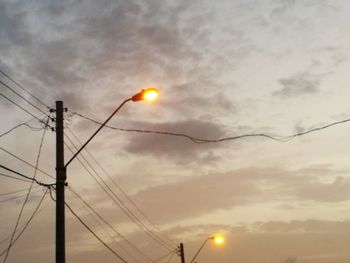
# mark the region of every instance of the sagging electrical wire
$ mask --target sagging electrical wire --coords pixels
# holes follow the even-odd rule
[[[2,173],[0,173],[0,177],[1,176],[12,179],[28,183],[31,183],[32,181],[33,180],[28,180],[21,178],[17,178],[17,177]]]
[[[177,250],[173,250],[175,251],[171,251],[165,255],[162,256],[153,261],[152,263],[156,263],[162,260],[163,259],[167,258],[167,257],[171,256],[168,262],[170,262],[171,258],[177,253]]]
[[[21,106],[17,103],[3,94],[1,93],[0,92],[0,96],[4,98],[13,104],[18,107],[31,116],[36,119],[40,122],[44,124],[45,122],[26,109],[25,108]],[[53,127],[47,124],[45,124],[46,126],[44,127],[49,127],[52,131]],[[47,115],[49,118],[51,117]]]
[[[293,134],[287,136],[283,136],[271,135],[263,133],[259,133],[245,134],[236,136],[226,137],[215,139],[206,139],[194,137],[183,133],[177,133],[162,131],[151,130],[135,129],[130,129],[115,127],[107,125],[105,127],[116,130],[127,132],[145,133],[161,135],[165,135],[179,137],[183,137],[193,142],[198,144],[211,143],[217,143],[221,142],[241,139],[251,137],[261,137],[281,142],[286,142],[298,137],[314,132],[323,130],[329,128],[333,126],[350,122],[350,118],[334,122],[304,131]],[[101,126],[101,122],[95,120],[80,113],[76,112],[71,112],[72,116],[76,115],[82,118],[90,121]]]
[[[178,254],[176,252],[172,254],[167,262],[168,263],[170,263],[174,256],[174,255]]]
[[[44,183],[39,181],[34,177],[30,177],[14,170],[5,166],[0,164],[0,168],[1,168],[8,171],[20,176],[23,178],[28,179],[23,181],[30,182],[28,183],[34,182],[39,185],[47,187],[54,186],[55,184],[56,183],[47,184],[49,183]],[[1,175],[15,179],[20,179],[18,178],[14,178],[5,174],[1,174]]]
[[[34,104],[27,99],[12,88],[7,84],[4,82],[0,80],[0,84],[1,84],[5,87],[10,90],[19,97],[25,101],[34,108],[36,109],[45,115],[46,115],[48,114],[44,112],[44,111]]]
[[[3,262],[4,263],[6,262],[9,255],[14,237],[25,207],[28,201],[33,185],[34,182],[38,183],[38,182],[35,177],[36,177],[37,171],[42,150],[44,140],[46,132],[46,128],[43,132],[40,143],[36,159],[36,162],[34,171],[33,176],[31,179],[32,181],[30,185],[24,201],[22,205],[18,216],[15,225],[9,244],[8,248],[5,254],[5,256]],[[7,168],[2,165],[1,166],[1,167],[9,171],[14,172],[18,174],[17,172]],[[49,117],[46,122],[46,126],[49,121]],[[31,177],[27,177],[27,179],[29,178]]]
[[[104,223],[115,233],[124,241],[128,244],[133,248],[147,260],[147,261],[152,262],[153,260],[141,250],[134,244],[123,235],[113,226],[102,216],[85,200],[75,191],[71,188],[73,187],[68,186],[68,188],[77,198],[78,199]]]
[[[1,198],[0,203],[2,203],[15,200],[20,199],[26,196],[26,194],[22,194],[22,195],[9,197],[4,199],[2,199]],[[38,190],[34,191],[31,192],[33,193],[37,193],[42,190],[40,188],[38,192]]]
[[[152,221],[140,207],[136,205],[136,204],[131,198],[115,181],[104,168],[96,159],[90,152],[86,147],[85,151],[95,163],[103,172],[109,179],[112,183],[122,194],[137,211],[150,223],[150,225],[154,227],[157,231],[161,232],[161,231],[157,225]],[[81,145],[83,144],[82,143],[79,139],[69,127],[67,129],[72,135],[79,143]],[[177,242],[174,241],[164,234],[163,233],[164,238],[166,238],[169,242],[175,244],[173,245],[177,246]]]
[[[84,222],[78,215],[69,205],[66,201],[65,204],[65,205],[70,211],[78,220],[93,236],[104,246],[115,256],[120,260],[125,263],[129,263],[115,251],[105,242]]]
[[[20,189],[8,192],[2,193],[0,193],[0,197],[3,196],[5,196],[14,194],[19,193],[26,191],[28,190],[25,188],[26,189],[22,188],[24,189]]]
[[[1,150],[9,155],[13,157],[19,161],[29,166],[34,169],[37,169],[38,172],[40,172],[45,175],[53,179],[55,179],[55,177],[46,172],[39,168],[37,168],[32,164],[28,162],[14,154],[9,151],[1,146],[0,145],[0,150]]]
[[[16,129],[22,126],[24,126],[32,130],[33,131],[39,131],[45,128],[39,127],[41,128],[38,128],[30,126],[28,123],[29,122],[34,119],[32,119],[30,120],[16,125],[5,132],[1,134],[0,133],[0,138],[6,135],[7,135]]]
[[[45,205],[41,206],[42,207],[38,209],[38,210],[33,217],[41,213],[51,201],[49,200],[48,200]],[[21,231],[21,232],[23,231],[24,232],[23,228],[28,224],[28,221],[24,223],[19,227],[18,228],[16,232],[16,234]],[[0,245],[2,244],[11,238],[11,235],[1,240],[0,241]],[[44,188],[42,189],[46,189],[50,190],[50,188],[46,187],[48,188]]]
[[[11,238],[11,241],[7,249],[6,249],[0,253],[0,257],[9,252],[10,250],[16,242],[22,235],[33,219],[37,214],[40,207],[48,191],[48,189],[46,189],[46,190],[42,196],[38,204],[29,218],[20,231],[18,235],[14,238]],[[16,233],[18,229],[16,229],[15,233]],[[6,240],[9,238],[5,239]],[[10,236],[12,237],[12,235]]]
[[[79,155],[87,162],[90,167],[94,172],[99,179],[101,180],[102,184],[100,183],[90,171],[82,162],[77,156],[77,158],[83,167],[89,174],[94,180],[111,199],[124,213],[127,216],[148,236],[164,248],[169,251],[170,251],[174,250],[172,246],[168,244],[160,238],[141,221],[123,202],[112,190],[108,185],[86,159],[83,154]],[[77,148],[69,137],[65,134],[66,138],[72,143],[74,148],[77,150]],[[75,152],[70,148],[68,144],[65,143],[65,146],[74,154]],[[106,190],[107,187],[109,191]]]
[[[4,71],[0,69],[0,73],[1,73],[7,78],[12,81],[15,85],[24,91],[38,102],[47,108],[50,109],[50,107],[37,97],[35,96],[31,93],[15,80],[10,76],[4,72]]]

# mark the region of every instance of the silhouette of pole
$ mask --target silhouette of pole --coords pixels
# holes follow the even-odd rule
[[[185,261],[184,248],[183,243],[180,243],[179,249],[181,261],[181,263],[185,263]]]
[[[64,147],[63,124],[63,112],[64,110],[62,101],[56,101],[56,263],[65,263],[65,192],[66,170],[64,163]]]

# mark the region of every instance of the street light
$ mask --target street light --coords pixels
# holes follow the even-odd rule
[[[210,237],[204,240],[204,241],[194,256],[190,262],[191,263],[195,262],[194,261],[197,257],[202,249],[209,240],[212,240],[215,244],[219,245],[223,244],[224,240],[224,238],[220,235],[216,235],[211,237]]]
[[[62,101],[56,101],[56,263],[65,263],[65,201],[64,194],[66,182],[66,168],[87,145],[95,136],[110,120],[127,102],[132,101],[136,102],[137,101],[146,100],[150,101],[156,99],[158,96],[158,91],[154,88],[149,88],[140,92],[129,98],[123,101],[118,107],[81,147],[71,158],[65,165],[64,162],[64,152],[63,119],[63,114],[64,110]]]
[[[110,120],[127,102],[131,101],[135,102],[144,100],[151,101],[155,100],[158,96],[159,93],[157,89],[153,88],[148,88],[150,89],[143,90],[131,97],[123,101],[119,106],[106,120],[85,143],[81,147],[71,158],[66,164],[65,167],[67,167],[70,163],[86,146],[95,136]]]

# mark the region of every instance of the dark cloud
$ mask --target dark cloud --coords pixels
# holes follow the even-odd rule
[[[5,3],[3,0],[0,4],[0,45],[3,53],[7,49],[15,47],[17,48],[26,46],[31,45],[32,41],[30,33],[28,31],[28,27],[26,21],[26,13],[19,8],[18,4],[14,3]]]
[[[186,163],[197,162],[203,159],[210,163],[210,160],[206,158],[213,155],[212,150],[218,147],[218,144],[197,144],[184,137],[171,136],[167,135],[151,134],[145,134],[139,137],[139,134],[135,134],[130,137],[125,147],[128,152],[141,155],[150,155],[159,158],[166,158]],[[202,120],[196,120],[192,119],[192,120],[154,124],[146,123],[137,123],[134,127],[142,127],[142,129],[167,132],[182,134],[204,139],[216,138],[220,138],[224,136],[225,132],[224,128],[217,125],[211,122]]]
[[[283,88],[273,93],[274,96],[278,96],[282,98],[289,98],[297,96],[305,95],[309,94],[309,95],[317,93],[321,90],[319,88],[320,84],[320,80],[314,76],[307,73],[304,73],[293,76],[292,78],[285,78],[279,79],[279,84],[281,84]]]
[[[64,1],[59,3],[38,3],[34,6],[28,6],[24,16],[30,22],[23,26],[24,18],[8,21],[19,24],[10,27],[16,30],[9,31],[7,26],[3,41],[8,41],[13,50],[17,52],[22,61],[19,67],[19,61],[7,61],[25,73],[26,86],[37,90],[44,96],[57,99],[72,100],[66,102],[74,105],[75,109],[88,108],[100,95],[108,98],[103,104],[110,104],[111,93],[125,97],[135,91],[135,83],[155,80],[160,84],[164,84],[162,88],[170,93],[180,85],[191,86],[192,92],[178,94],[177,99],[167,105],[169,109],[184,115],[200,107],[198,114],[205,108],[212,112],[217,109],[234,111],[231,100],[226,98],[217,91],[218,84],[218,76],[224,74],[223,66],[228,57],[223,53],[224,45],[221,54],[210,53],[210,59],[203,59],[215,45],[238,36],[235,40],[237,45],[241,40],[241,33],[233,32],[227,39],[213,44],[212,38],[215,31],[210,30],[211,21],[216,18],[205,8],[192,9],[192,16],[187,16],[192,4],[185,2],[171,4],[161,1],[150,2],[128,1],[102,1],[98,3],[91,1],[86,2],[82,5],[76,2]],[[14,43],[21,42],[9,35],[10,31],[15,36],[20,36],[20,28],[31,43],[23,43],[24,50],[16,50]],[[241,53],[241,46],[236,50],[230,46],[229,50],[235,56]],[[92,86],[99,90],[98,96],[94,96],[90,90]],[[42,23],[39,29],[34,26],[39,17]],[[199,35],[208,35],[207,40],[202,39]],[[188,34],[191,30],[196,33]]]

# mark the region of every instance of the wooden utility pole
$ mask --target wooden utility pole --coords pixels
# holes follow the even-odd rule
[[[64,110],[62,101],[56,101],[56,259],[55,263],[65,263],[65,197],[64,193],[65,189],[66,174],[66,170],[64,162],[64,146],[63,123],[63,114]]]
[[[180,243],[179,249],[181,261],[181,263],[185,263],[185,261],[184,248],[183,243]]]

